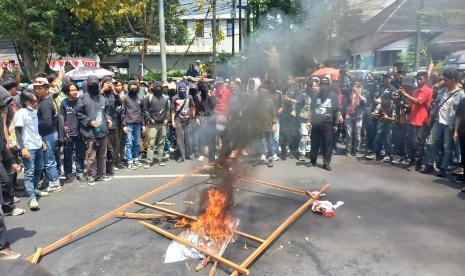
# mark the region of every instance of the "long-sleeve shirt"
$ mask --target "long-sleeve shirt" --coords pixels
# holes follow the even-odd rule
[[[61,103],[60,110],[60,114],[63,116],[65,124],[68,130],[67,132],[68,136],[73,137],[79,136],[79,121],[77,113],[77,99],[73,101],[71,101],[67,98],[68,99],[64,99]]]
[[[109,133],[108,127],[106,122],[111,119],[107,105],[107,100],[100,94],[90,96],[89,92],[78,98],[77,109],[78,118],[80,122],[80,127],[81,135],[88,138],[101,138],[105,136]],[[100,113],[103,119],[101,123],[101,131],[97,132],[95,127],[91,126],[90,122],[97,119]]]
[[[145,108],[142,100],[136,95],[131,96],[129,93],[125,98],[123,105],[122,118],[122,124],[123,126],[127,126],[129,124],[140,124],[145,125],[146,123],[145,112]]]
[[[109,129],[116,129],[119,123],[119,119],[120,119],[117,112],[120,107],[122,106],[122,102],[120,97],[116,95],[111,91],[110,92],[104,93],[103,94],[107,102],[108,112],[112,122],[112,127]]]
[[[54,105],[52,97],[48,95],[48,97],[39,100],[38,108],[38,112],[37,114],[39,122],[39,132],[41,136],[45,136],[54,132],[57,131],[57,115],[56,117],[57,112]]]
[[[321,92],[313,96],[311,103],[311,121],[312,125],[336,125],[338,121],[339,115],[339,106],[337,97],[334,93],[330,93],[330,94],[326,96]]]

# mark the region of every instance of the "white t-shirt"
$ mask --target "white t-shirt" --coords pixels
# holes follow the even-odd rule
[[[14,116],[13,121],[15,127],[22,127],[22,135],[24,146],[24,148],[32,150],[40,149],[42,146],[42,139],[39,133],[37,111],[32,111],[27,108],[22,108],[16,112]]]
[[[440,124],[449,125],[449,114],[452,107],[452,97],[449,96],[451,95],[450,92],[444,94],[440,102],[442,102],[449,98],[441,107],[439,111],[439,114],[438,121]],[[453,91],[454,94],[457,91]]]

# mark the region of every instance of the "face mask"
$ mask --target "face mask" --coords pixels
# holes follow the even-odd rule
[[[181,92],[180,90],[179,94],[180,98],[185,98],[186,96],[186,92],[184,91]]]
[[[98,94],[99,90],[98,85],[91,85],[88,90],[90,92],[88,93],[94,94]]]
[[[162,89],[157,87],[156,87],[152,89],[153,93],[156,95],[161,95],[162,93]]]
[[[330,90],[329,87],[323,87],[325,86],[321,87],[320,86],[320,90],[322,94],[326,96],[329,95]]]
[[[129,93],[134,94],[138,93],[138,89],[136,88],[131,88],[130,90],[129,88]]]

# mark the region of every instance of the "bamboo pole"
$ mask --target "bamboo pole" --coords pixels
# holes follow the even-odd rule
[[[118,212],[114,215],[116,216],[124,218],[133,219],[161,219],[174,220],[179,218],[178,216],[168,215],[151,214],[137,213]]]
[[[220,256],[211,253],[206,250],[179,237],[151,224],[147,223],[143,221],[139,221],[139,223],[151,230],[152,230],[164,236],[169,239],[173,240],[179,243],[184,245],[195,249],[201,253],[208,256],[213,259],[231,268],[244,274],[249,275],[248,269],[244,268],[233,262]]]
[[[260,256],[263,251],[267,249],[276,238],[291,224],[308,208],[309,208],[316,199],[315,198],[311,198],[302,205],[302,206],[286,219],[271,235],[267,238],[265,242],[260,245],[245,261],[241,263],[241,268],[247,268],[254,260]],[[317,198],[331,186],[326,183],[315,197]],[[237,270],[230,275],[234,276],[238,276],[238,270]]]
[[[62,238],[47,246],[43,250],[43,256],[55,250],[69,241],[87,231],[93,228],[97,225],[115,216],[116,213],[121,212],[133,205],[135,201],[144,200],[169,187],[174,184],[178,181],[184,178],[193,175],[199,171],[204,167],[200,167],[186,174],[177,177],[171,180],[149,192],[141,196],[135,200],[130,201],[108,213],[94,220]],[[33,258],[33,254],[26,259],[29,261]]]
[[[258,183],[258,184],[271,188],[285,191],[301,195],[309,196],[309,192],[303,190],[291,188],[264,181],[250,178],[241,176],[238,176],[239,178],[248,182]]]
[[[36,264],[42,255],[43,251],[43,248],[39,247],[40,248],[37,248],[30,261],[31,263]]]
[[[188,219],[193,221],[197,221],[199,219],[196,217],[190,216],[179,212],[168,209],[150,204],[145,202],[139,201],[135,201],[136,204],[152,209],[159,211],[164,212],[168,214]],[[236,230],[233,232],[240,236],[242,236],[251,240],[261,243],[265,242],[265,240],[255,236],[239,231]]]
[[[215,261],[209,274],[209,276],[214,276],[216,272],[218,264],[218,261]]]

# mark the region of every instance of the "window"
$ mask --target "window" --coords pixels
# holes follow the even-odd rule
[[[196,23],[194,27],[195,29],[195,33],[197,37],[202,37],[200,38],[204,37],[204,20],[199,20],[197,21],[196,22]]]
[[[390,66],[399,59],[398,58],[398,57],[401,52],[400,50],[391,50],[389,51],[381,51],[375,52],[374,62],[374,66],[378,67],[385,66]]]
[[[234,21],[232,20],[227,20],[227,36],[233,36],[234,34],[234,23],[233,25]]]

